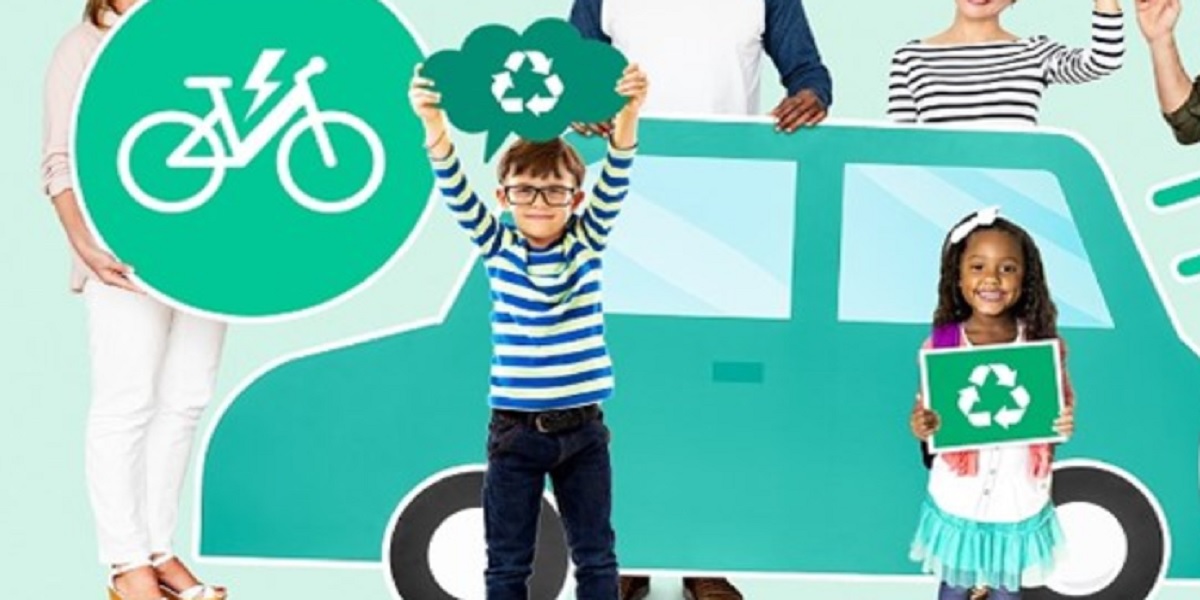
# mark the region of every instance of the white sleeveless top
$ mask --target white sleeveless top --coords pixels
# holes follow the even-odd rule
[[[1038,480],[1031,475],[1029,446],[1023,445],[979,450],[978,473],[974,476],[961,476],[955,473],[943,459],[935,458],[930,473],[928,493],[940,509],[955,516],[979,522],[1002,523],[1021,521],[1037,515],[1050,501],[1051,476]],[[973,346],[964,329],[959,333],[963,346]],[[1024,341],[1024,328],[1020,327],[1015,343]]]

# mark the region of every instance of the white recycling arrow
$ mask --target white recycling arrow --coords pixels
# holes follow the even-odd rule
[[[529,59],[532,65],[533,71],[538,74],[547,76],[551,74],[552,61],[544,54],[540,51],[534,50],[530,50],[525,52]]]
[[[972,385],[959,391],[958,406],[974,427],[990,427],[993,422],[1006,430],[1023,419],[1026,409],[1031,404],[1031,395],[1025,387],[1017,385],[1018,372],[1009,366],[997,363],[988,365],[978,365],[971,372],[969,380]],[[994,413],[980,412],[972,412],[981,399],[979,389],[986,384],[990,373],[994,373],[1000,386],[1010,388],[1010,396],[1018,408],[1004,407]]]
[[[986,365],[979,365],[973,370],[971,376],[969,377],[969,381],[977,387],[983,386],[986,382],[989,371],[989,367]]]
[[[493,83],[491,88],[492,94],[498,98],[502,98],[508,91],[514,87],[514,83],[511,74],[506,71],[493,75]]]
[[[518,114],[527,109],[537,117],[553,110],[565,89],[565,85],[559,76],[551,72],[553,61],[540,51],[529,50],[527,51],[514,51],[508,56],[504,64],[506,70],[493,75],[492,93],[504,112],[512,114]],[[534,72],[544,76],[543,81],[550,95],[546,96],[535,95],[527,100],[519,98],[506,98],[506,94],[515,87],[512,75],[520,70],[527,57]]]
[[[1022,420],[1025,411],[1022,409],[1012,409],[1005,407],[996,413],[995,421],[1002,427],[1006,429]]]
[[[564,92],[565,87],[562,81],[557,74],[553,74],[545,79],[545,84],[552,97],[557,98]]]
[[[493,83],[491,89],[493,95],[500,105],[503,111],[509,113],[520,113],[523,105],[521,99],[517,98],[510,99],[505,97],[506,93],[514,87],[514,83],[510,73],[506,71],[493,75]]]
[[[972,412],[974,407],[980,399],[977,387],[971,386],[959,390],[958,406],[960,410],[972,425],[977,428],[987,427],[991,425],[991,415],[986,412]]]
[[[975,387],[968,387],[960,390],[959,395],[958,404],[960,411],[966,414],[970,414],[976,403],[979,401],[980,397],[978,391]]]
[[[506,69],[511,72],[515,73],[519,71],[524,62],[525,57],[525,53],[520,51],[513,51],[507,58],[504,64]]]
[[[555,106],[557,102],[557,98],[549,97],[533,96],[525,105],[535,116],[539,116],[552,110]]]
[[[1024,386],[1020,386],[1011,391],[1011,396],[1021,409],[1027,408],[1031,400],[1030,395]]]
[[[1017,372],[1006,365],[1002,364],[991,364],[991,369],[996,375],[1000,385],[1011,388],[1016,386]]]

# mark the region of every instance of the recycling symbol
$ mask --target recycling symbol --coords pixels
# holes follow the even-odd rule
[[[504,113],[519,114],[526,110],[538,117],[554,109],[565,88],[559,76],[551,71],[552,61],[542,52],[535,50],[513,51],[504,62],[505,70],[493,75],[492,93]],[[528,99],[506,97],[514,86],[513,75],[520,71],[527,58],[534,73],[543,76],[543,80],[549,96],[534,95]]]
[[[988,364],[976,366],[969,379],[971,386],[961,389],[959,393],[958,406],[974,428],[987,428],[995,424],[1007,429],[1021,421],[1030,402],[1030,395],[1024,387],[1017,384],[1017,372],[1007,365],[1001,364]],[[1005,406],[994,413],[973,410],[980,399],[979,389],[985,385],[992,374],[994,374],[998,385],[1008,389],[1011,398],[1018,408]]]

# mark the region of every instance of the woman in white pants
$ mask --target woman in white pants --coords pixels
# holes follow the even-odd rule
[[[110,26],[137,0],[88,0],[84,21],[66,34],[56,49],[46,75],[42,177],[45,192],[51,199],[74,251],[71,288],[83,296],[87,313],[91,369],[92,397],[86,432],[86,470],[102,564],[110,565],[109,592],[110,600],[157,600],[161,598],[207,600],[226,597],[223,588],[202,585],[171,551],[179,498],[198,420],[211,398],[226,325],[174,310],[140,292],[128,277],[129,269],[99,247],[87,228],[73,189],[69,151],[73,107],[84,72]]]

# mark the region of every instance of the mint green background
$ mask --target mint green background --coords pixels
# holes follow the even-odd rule
[[[978,349],[972,351],[929,354],[927,358],[930,402],[932,407],[942,418],[941,426],[932,439],[935,450],[943,450],[972,445],[1044,438],[1054,435],[1053,424],[1059,411],[1056,400],[1058,386],[1055,374],[1053,348],[1046,346]],[[1031,400],[1021,421],[1006,428],[993,423],[992,427],[978,428],[972,426],[957,405],[959,391],[972,384],[970,378],[977,365],[1004,364],[1017,372],[1016,385],[1024,387],[1028,392]],[[1011,389],[998,384],[994,373],[989,372],[987,382],[979,387],[980,399],[971,410],[995,415],[1001,408],[1019,409],[1010,396]]]
[[[216,314],[250,318],[269,317],[306,310],[337,298],[382,268],[400,249],[417,224],[432,179],[421,146],[423,133],[416,117],[406,109],[407,79],[402,73],[420,57],[420,50],[385,6],[374,0],[352,0],[330,15],[310,7],[273,23],[270,18],[291,0],[221,0],[199,3],[188,0],[157,0],[138,9],[106,47],[85,94],[78,141],[79,177],[88,211],[109,247],[155,290],[185,305]],[[293,88],[294,74],[316,56],[323,56],[329,68],[309,82],[320,109],[355,114],[380,136],[386,171],[378,189],[364,205],[340,214],[319,214],[297,204],[281,185],[276,162],[282,138],[301,117],[294,115],[245,168],[228,168],[218,192],[204,205],[186,213],[163,215],[140,206],[126,193],[112,161],[126,131],[144,116],[162,110],[179,110],[203,117],[213,109],[209,91],[184,88],[183,80],[190,75],[231,77],[235,86],[225,91],[239,136],[243,141]],[[365,138],[345,125],[331,124],[326,126],[339,163],[334,169],[324,167],[311,130],[299,136],[289,159],[298,187],[317,198],[344,199],[367,183],[372,158]],[[134,147],[132,173],[147,192],[162,198],[185,198],[200,190],[211,170],[185,171],[182,177],[161,163],[188,131],[179,125],[149,130]],[[287,50],[269,78],[281,84],[250,118],[244,118],[257,92],[242,89],[263,49]],[[240,16],[216,32],[202,28],[178,31],[161,24],[199,22],[215,12],[235,12]],[[148,48],[170,48],[174,43],[181,49],[167,60],[147,53]],[[212,149],[204,142],[191,156],[211,156]],[[146,93],[128,93],[142,83]]]
[[[101,597],[104,573],[95,563],[94,539],[82,471],[82,437],[87,401],[87,363],[82,304],[66,291],[68,254],[53,212],[38,192],[38,177],[42,75],[53,45],[78,18],[81,2],[10,3],[0,27],[0,76],[10,94],[0,100],[0,177],[8,210],[0,221],[0,271],[6,275],[0,300],[0,395],[6,411],[0,422],[0,503],[1,576],[13,594],[47,597]],[[1192,338],[1200,334],[1199,290],[1171,281],[1166,275],[1173,257],[1200,244],[1200,210],[1155,215],[1146,207],[1146,193],[1154,184],[1196,171],[1200,149],[1177,147],[1157,113],[1147,53],[1130,14],[1126,67],[1112,79],[1080,88],[1053,88],[1042,112],[1045,124],[1080,131],[1094,144],[1112,170],[1143,243],[1158,259],[1153,265]],[[220,395],[273,357],[436,315],[470,249],[448,217],[434,215],[410,252],[409,259],[355,299],[301,323],[236,328],[231,332],[220,378]],[[850,20],[844,2],[810,0],[807,10],[835,80],[834,118],[881,119],[884,113],[888,57],[897,43],[942,29],[951,17],[952,3],[876,3]],[[377,600],[387,598],[379,571],[205,565],[202,571],[208,578],[234,584],[239,597],[280,598],[350,597]],[[438,4],[408,0],[396,2],[432,50],[457,46],[471,29],[485,22],[502,22],[519,29],[542,15],[566,15],[570,2],[542,0],[508,3],[444,0]],[[751,598],[770,600],[801,597],[927,599],[933,594],[930,582],[851,584],[839,582],[792,582],[740,579],[744,592]],[[1012,11],[1008,26],[1021,33],[1048,33],[1066,42],[1085,43],[1090,2],[1024,2]],[[1185,58],[1193,69],[1200,69],[1200,44],[1190,44],[1200,26],[1200,11],[1189,7],[1180,26]],[[191,490],[183,504],[179,546],[185,557],[191,556]],[[655,598],[676,598],[677,581],[657,580]],[[1183,600],[1197,591],[1169,585],[1160,599]],[[764,86],[764,110],[774,105],[782,90],[774,83]],[[480,155],[482,138],[459,140],[467,155]],[[776,74],[764,63],[764,80],[773,83]],[[475,165],[473,176],[481,179],[491,172]]]

